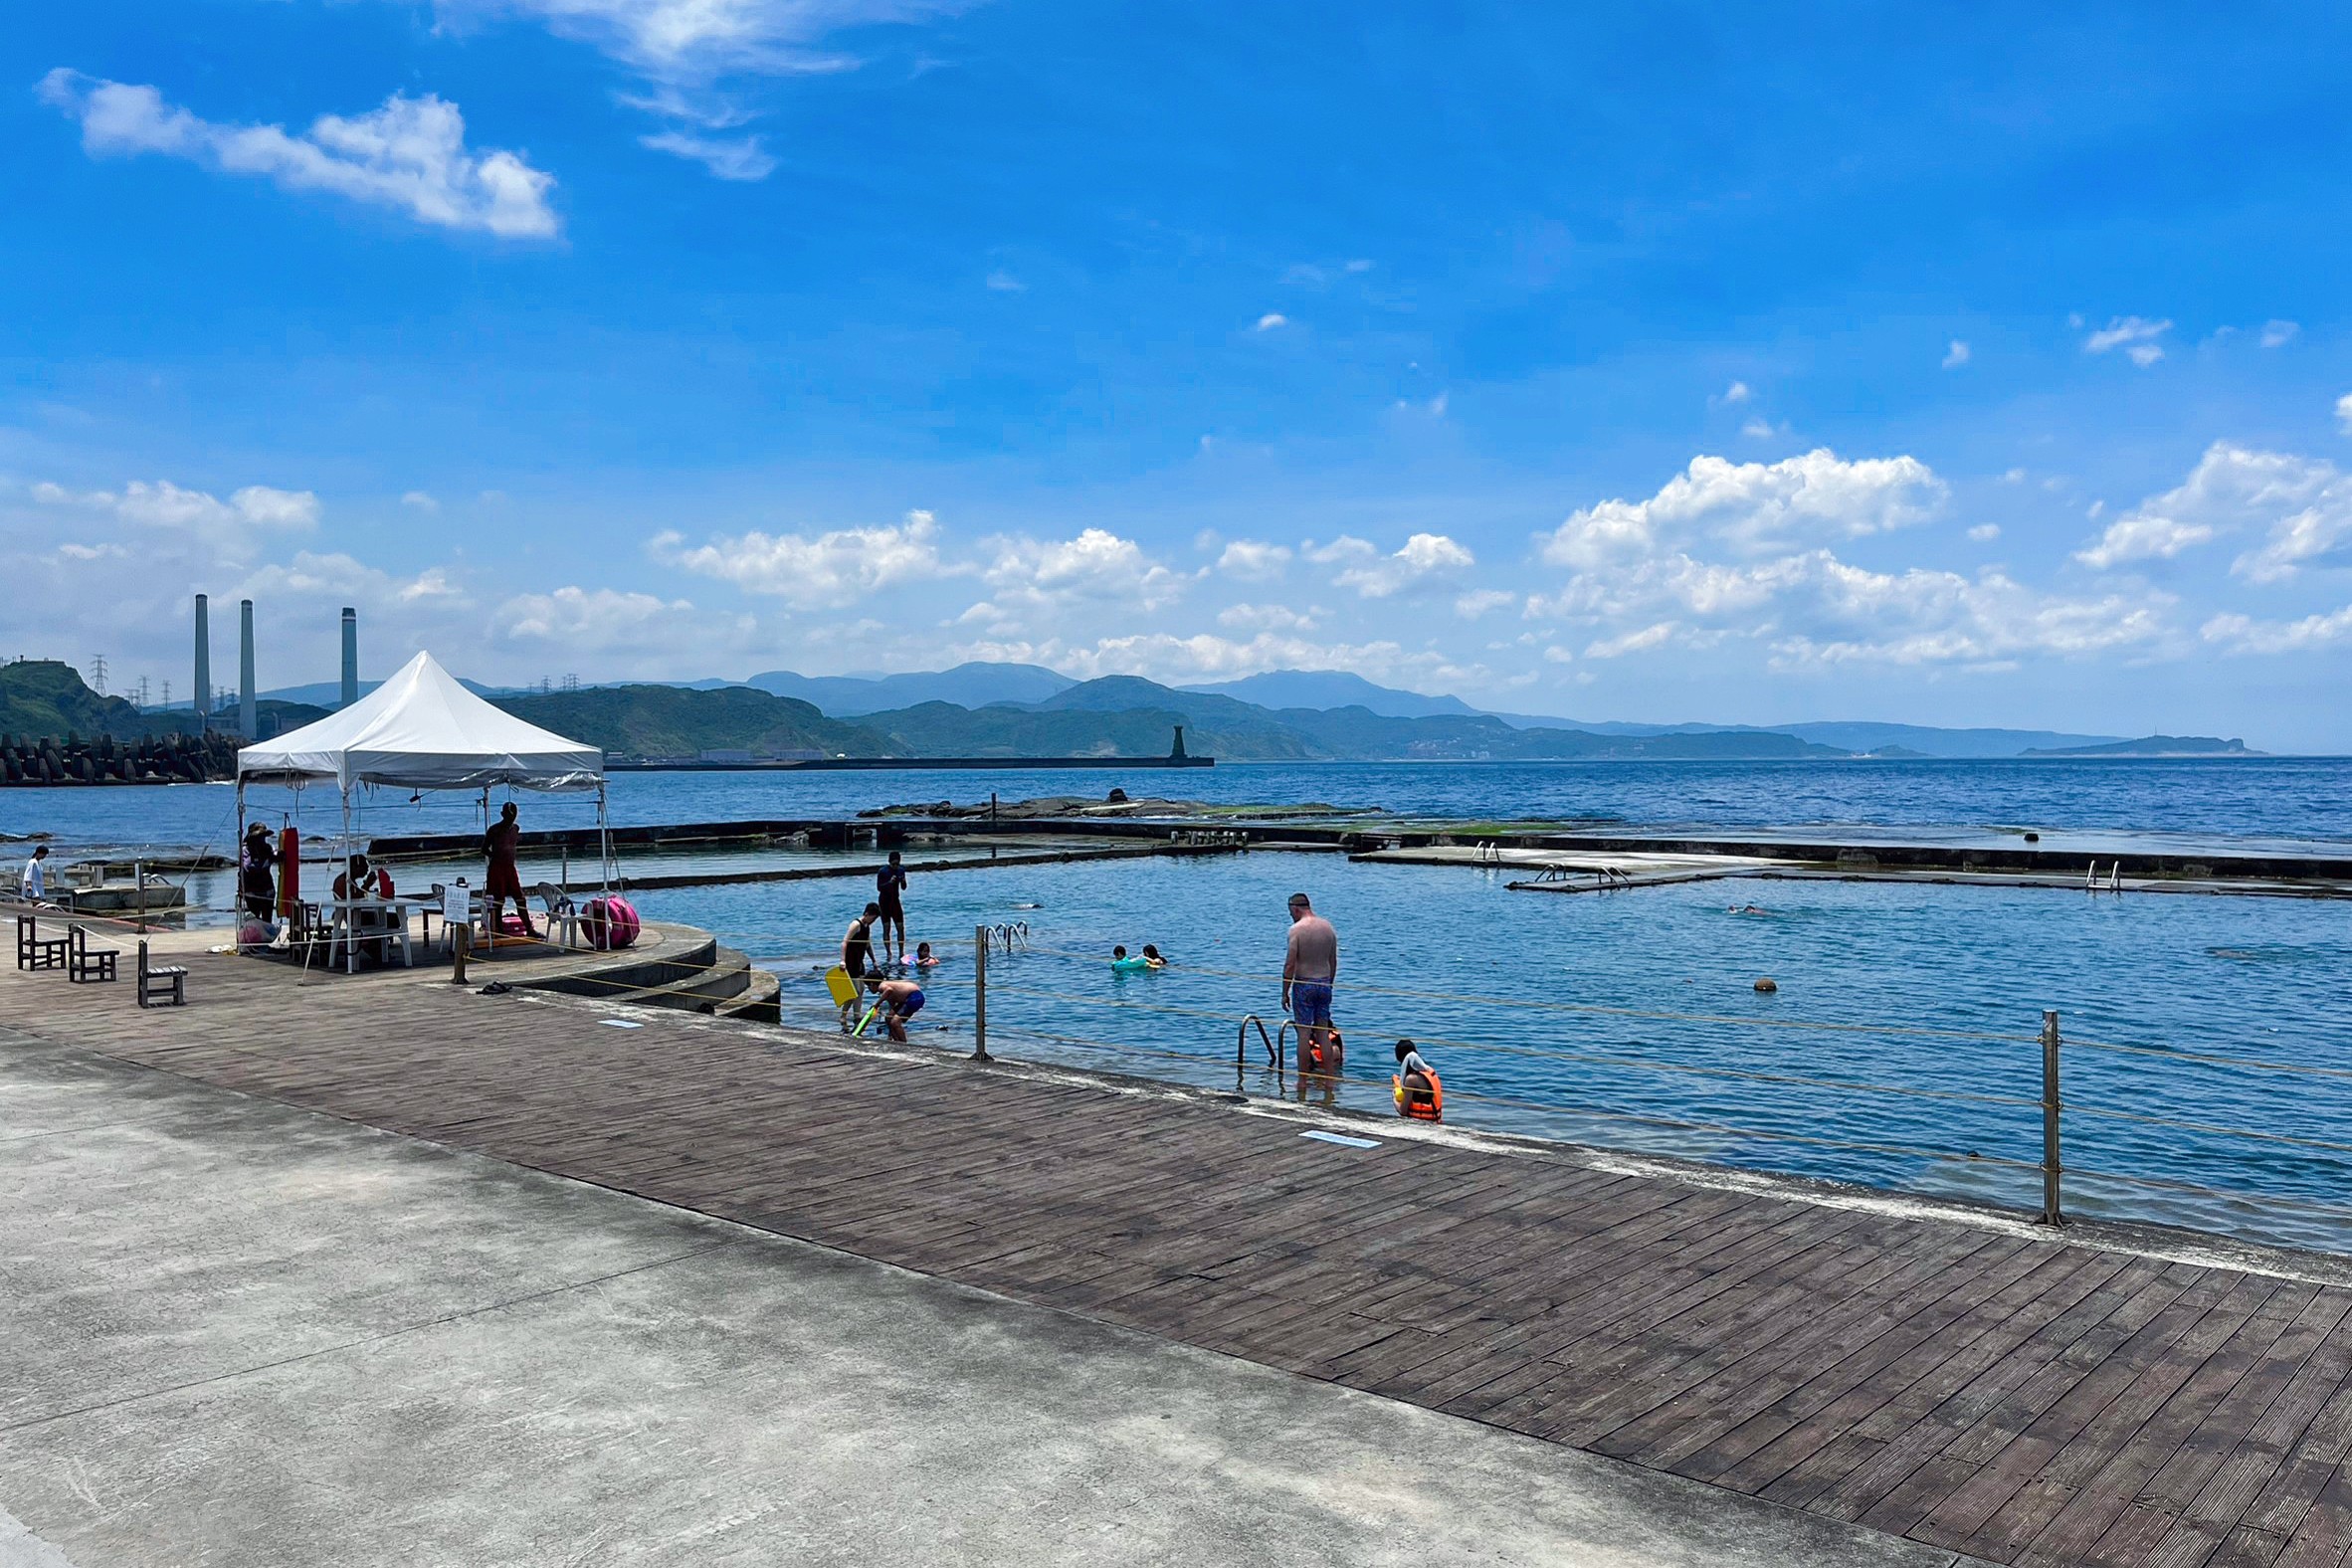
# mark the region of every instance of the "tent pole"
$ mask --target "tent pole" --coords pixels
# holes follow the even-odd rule
[[[598,786],[597,800],[600,858],[600,877],[605,894],[611,895],[615,869],[609,827],[607,785],[600,780]]]
[[[233,916],[241,940],[245,915],[244,900],[245,870],[243,866],[246,823],[244,778],[240,770],[236,780],[236,800],[237,834],[231,858],[235,868],[233,875]]]

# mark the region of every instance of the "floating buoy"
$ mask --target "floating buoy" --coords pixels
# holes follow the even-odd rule
[[[2031,844],[2035,844],[2040,842],[2040,835],[2036,832],[2030,831],[2024,834],[2024,842]]]
[[[1776,993],[1778,988],[1776,983],[1770,976],[1758,978],[1754,984],[1754,990],[1759,993]]]

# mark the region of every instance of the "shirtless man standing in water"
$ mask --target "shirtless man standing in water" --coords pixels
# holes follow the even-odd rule
[[[1321,1050],[1325,1072],[1335,1077],[1344,1066],[1336,1032],[1332,1027],[1331,998],[1338,967],[1338,940],[1332,924],[1314,912],[1306,893],[1293,893],[1287,903],[1291,921],[1282,976],[1282,1002],[1298,1029],[1298,1070],[1302,1076],[1313,1071],[1314,1052]]]

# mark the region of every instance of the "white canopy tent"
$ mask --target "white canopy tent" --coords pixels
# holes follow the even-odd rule
[[[291,785],[331,783],[342,797],[344,855],[349,855],[351,791],[362,786],[484,791],[498,785],[550,792],[596,792],[601,878],[609,888],[612,863],[607,819],[603,752],[520,720],[469,690],[424,652],[366,697],[311,724],[238,751],[239,843],[244,842],[244,792],[249,783]]]

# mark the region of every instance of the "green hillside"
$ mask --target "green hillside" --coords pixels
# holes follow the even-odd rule
[[[745,686],[696,689],[657,686],[623,686],[544,694],[493,698],[495,705],[531,723],[623,757],[691,757],[705,750],[745,750],[772,755],[814,750],[828,755],[882,756],[903,753],[868,727],[830,719],[811,703]]]
[[[73,668],[59,661],[31,660],[0,666],[0,733],[26,739],[65,739],[69,736],[136,738],[150,733],[147,719],[133,703],[118,697],[103,697],[91,690]]]

